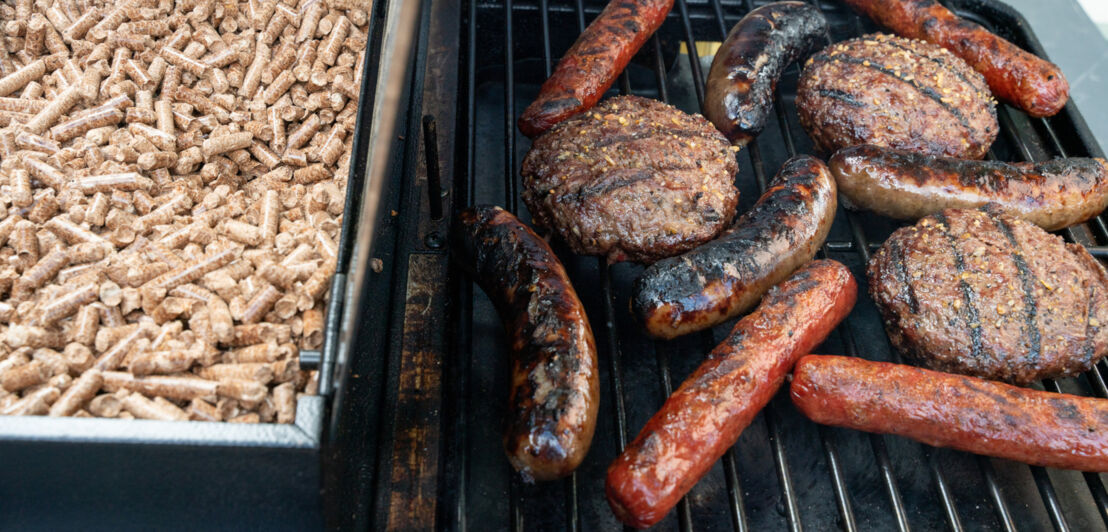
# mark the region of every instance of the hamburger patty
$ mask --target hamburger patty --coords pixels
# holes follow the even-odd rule
[[[831,45],[809,59],[800,77],[796,102],[800,121],[819,149],[827,153],[857,144],[873,144],[923,153],[981,160],[997,135],[998,129],[994,102],[983,76],[946,49],[921,41],[880,34],[873,34]]]
[[[606,256],[610,262],[629,260],[648,263],[684,252],[716,237],[729,225],[737,207],[738,191],[732,183],[738,166],[729,142],[703,116],[687,114],[662,102],[635,96],[622,96],[606,100],[592,109],[560,123],[534,141],[522,164],[523,186],[522,196],[538,226],[555,230],[576,253]]]
[[[873,256],[868,266],[869,290],[883,316],[892,344],[905,354],[934,369],[1023,384],[1042,378],[1073,375],[1088,369],[1108,351],[1108,271],[1080,245],[1069,244],[1033,225],[987,206],[980,209],[952,209],[922,219],[914,226],[898,229]]]

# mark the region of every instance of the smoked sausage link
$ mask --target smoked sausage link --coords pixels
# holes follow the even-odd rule
[[[593,107],[617,78],[638,50],[661,25],[672,7],[674,0],[611,0],[598,17],[589,25],[559,62],[553,73],[541,87],[539,95],[527,108],[518,121],[518,127],[524,135],[533,138],[570,116]]]
[[[551,480],[568,475],[580,464],[589,449],[595,428],[599,394],[597,355],[593,335],[583,307],[563,267],[547,243],[510,213],[496,206],[476,206],[461,212],[454,236],[456,260],[470,272],[495,305],[508,335],[511,354],[511,390],[504,444],[510,463],[528,480]]]
[[[814,157],[803,155],[787,160],[752,209],[736,221],[734,226],[718,238],[682,255],[661,260],[648,267],[634,283],[631,305],[633,313],[651,335],[667,339],[710,327],[734,317],[754,306],[767,291],[813,257],[826,238],[836,211],[836,185],[826,165]]]
[[[781,74],[787,66],[822,44],[828,29],[827,21],[818,8],[802,2],[788,1],[768,4],[750,12],[734,26],[713,59],[706,87],[705,116],[736,146],[745,145],[763,129],[773,108],[773,93]]]
[[[852,357],[808,355],[795,365],[790,392],[793,402],[802,413],[817,423],[873,432],[904,436],[936,447],[949,447],[968,452],[1013,460],[1033,465],[1097,472],[1108,472],[1108,400],[1033,390],[967,376],[962,376],[896,364],[870,361]]]
[[[1064,107],[1068,98],[1069,84],[1057,66],[1022,49],[973,22],[961,18],[934,0],[845,0],[848,5],[901,36],[928,41],[948,49],[968,63],[984,76],[991,90],[996,97],[1020,108],[1033,117],[1052,116]]]
[[[1048,231],[1054,231],[1088,220],[1108,207],[1108,163],[1098,158],[1066,158],[1034,163],[1013,163],[939,157],[871,145],[860,145],[838,150],[828,163],[846,207],[866,209],[891,218],[914,220],[952,208],[974,208],[993,203],[1003,212],[1029,221]]]
[[[727,339],[717,346],[700,366],[666,401],[659,412],[652,417],[636,438],[608,469],[606,491],[610,506],[623,523],[643,529],[657,523],[736,441],[741,433],[777,391],[796,359],[815,348],[851,310],[857,298],[857,285],[850,271],[840,263],[830,260],[818,260],[810,263],[767,294],[758,308],[738,322]]]

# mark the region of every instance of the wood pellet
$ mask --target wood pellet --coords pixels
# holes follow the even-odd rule
[[[0,8],[0,132],[0,414],[248,423],[293,423],[298,396],[316,393],[319,374],[300,369],[299,350],[321,348],[328,285],[335,269],[369,16],[369,2],[327,0],[209,1],[2,0]]]

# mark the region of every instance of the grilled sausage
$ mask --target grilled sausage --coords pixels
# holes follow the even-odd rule
[[[518,127],[524,135],[533,138],[570,116],[590,108],[595,105],[650,36],[660,27],[673,5],[673,0],[611,0],[604,10],[585,30],[562,58],[551,76],[542,86],[539,94],[519,118]]]
[[[707,96],[705,100],[705,116],[737,146],[745,145],[763,129],[772,109],[773,92],[781,73],[789,64],[810,52],[821,43],[827,32],[828,25],[820,10],[803,2],[788,1],[772,3],[751,11],[733,27],[713,60],[707,83]]]
[[[880,24],[905,37],[920,39],[945,47],[963,59],[984,76],[991,90],[996,97],[1020,108],[1033,117],[1052,116],[1063,108],[1068,98],[1069,86],[1060,69],[1052,63],[1021,49],[1014,44],[990,32],[980,25],[957,16],[934,0],[846,0],[847,4]]]
[[[546,242],[511,214],[496,206],[476,206],[461,212],[455,239],[455,250],[462,267],[469,270],[494,304],[509,335],[512,358],[510,405],[504,444],[510,463],[528,480],[550,480],[568,475],[580,464],[589,449],[595,428],[599,396],[597,358],[593,335],[582,305],[563,267]]]
[[[751,210],[745,214],[721,237],[682,255],[661,260],[648,267],[633,285],[632,312],[651,335],[661,338],[671,338],[713,326],[739,314],[756,304],[765,292],[812,258],[828,234],[836,209],[836,189],[834,181],[824,163],[814,157],[801,155],[786,162]]]
[[[837,261],[822,260],[813,262],[770,291],[756,310],[738,322],[727,339],[715,348],[704,363],[671,395],[630,445],[608,469],[606,491],[610,506],[618,517],[628,525],[644,528],[657,523],[737,440],[741,433],[777,391],[796,360],[822,342],[831,331],[850,311],[856,301],[857,285],[849,270]]]
[[[938,157],[870,145],[861,145],[840,150],[828,162],[846,206],[866,209],[891,218],[913,220],[951,208],[975,208],[993,202],[1003,211],[1031,222],[1050,232],[1088,220],[1108,207],[1108,163],[1098,158],[1067,158],[1038,163],[1011,163]]]
[[[1108,400],[1033,390],[967,376],[960,376],[908,366],[849,357],[809,355],[800,359],[795,366],[790,392],[793,402],[802,413],[817,423],[873,432],[901,435],[934,446],[945,447],[1042,466],[1100,472],[1108,471]]]

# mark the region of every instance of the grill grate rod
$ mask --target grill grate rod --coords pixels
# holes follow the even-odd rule
[[[803,529],[799,513],[799,505],[797,501],[782,435],[779,429],[780,414],[772,403],[767,406],[763,418],[766,422],[776,468],[785,504],[787,521],[791,530],[799,532]],[[694,79],[693,84],[700,109],[703,110],[706,87],[696,46],[687,4],[685,0],[677,0],[685,35],[691,71]],[[726,24],[722,16],[722,10],[717,0],[715,4],[718,23],[724,40],[726,37]],[[764,191],[765,182],[764,177],[759,180],[760,191]],[[707,350],[713,349],[710,332]],[[732,454],[728,452],[725,457],[733,460]],[[789,143],[791,148],[791,139],[787,139]]]
[[[741,490],[741,485],[734,456],[730,448],[723,458],[723,465],[730,512],[733,528],[738,532],[746,532],[749,527]],[[670,103],[668,87],[660,41],[656,33],[651,38],[654,59],[653,66],[657,88],[662,102]]]
[[[1097,509],[1103,521],[1108,525],[1108,493],[1099,474],[1087,472],[1083,472],[1083,476],[1097,505]],[[1108,398],[1108,388],[1105,384],[1105,380],[1101,368],[1102,362],[1094,365],[1090,371],[1086,372],[1086,376],[1095,396],[1102,398]],[[1064,158],[1068,155],[1054,129],[1046,118],[1042,118],[1040,121],[1058,156]],[[1101,239],[1108,239],[1108,228],[1105,224],[1103,212],[1092,219],[1099,232]],[[1055,383],[1053,388],[1047,388],[1060,393],[1060,389]],[[1103,257],[1104,255],[1089,252],[1096,257]]]
[[[1030,466],[1033,476],[1053,524],[1057,530],[1068,530],[1069,528],[1056,493],[1047,471],[1043,467]],[[998,113],[998,120],[1010,139],[1016,146],[1021,156],[1025,161],[1034,162],[1036,158],[1026,141],[1019,133],[1012,117],[1010,108],[1005,104]],[[1105,494],[1103,484],[1097,475],[1086,475],[1085,478],[1102,518],[1108,523],[1108,498]],[[1047,378],[1043,382],[1045,388],[1051,391],[1060,391],[1057,383]],[[1067,228],[1065,232],[1069,241],[1077,241],[1077,235],[1073,228]],[[1054,142],[1057,152],[1064,157],[1065,151],[1055,136]],[[1104,380],[1095,366],[1089,373],[1096,374],[1099,379]],[[994,157],[990,150],[990,158]]]

